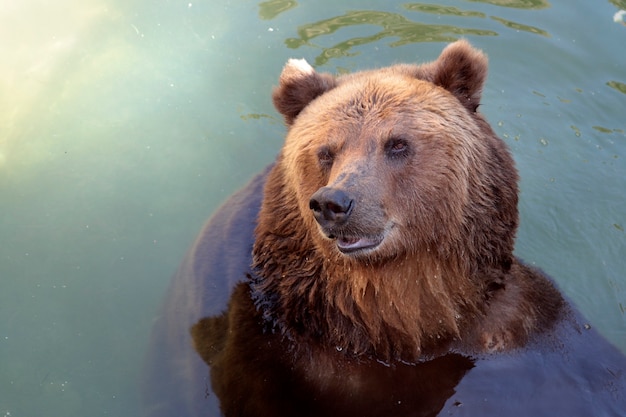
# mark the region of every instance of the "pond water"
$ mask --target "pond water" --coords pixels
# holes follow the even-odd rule
[[[170,279],[201,225],[220,202],[273,159],[284,137],[283,123],[271,105],[270,92],[286,59],[303,56],[320,71],[343,72],[392,64],[434,59],[446,43],[463,36],[490,55],[490,73],[480,109],[512,149],[521,177],[521,225],[515,253],[550,274],[599,331],[626,353],[626,55],[626,27],[613,21],[614,13],[626,7],[626,1],[452,0],[433,3],[361,0],[302,2],[291,0],[250,1],[30,0],[4,2],[0,10],[0,251],[0,416],[139,416],[139,381],[151,326]]]

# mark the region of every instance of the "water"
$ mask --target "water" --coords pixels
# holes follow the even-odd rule
[[[521,223],[516,254],[548,271],[602,333],[626,352],[626,195],[623,190],[626,176],[626,57],[623,52],[626,27],[613,22],[613,13],[626,7],[625,1],[442,1],[438,5],[392,1],[301,2],[278,0],[264,2],[63,0],[55,2],[29,0],[0,6],[0,214],[0,416],[134,416],[139,414],[139,382],[151,324],[170,278],[204,220],[223,199],[274,158],[285,130],[268,97],[283,64],[290,57],[304,57],[320,71],[340,72],[435,58],[445,43],[463,35],[490,55],[490,72],[481,109],[511,148],[521,174]]]

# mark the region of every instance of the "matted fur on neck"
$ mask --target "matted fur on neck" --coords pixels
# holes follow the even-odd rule
[[[253,267],[256,275],[252,281],[253,296],[261,312],[274,329],[283,333],[297,343],[299,338],[306,338],[327,349],[338,349],[355,356],[369,355],[384,361],[399,360],[413,362],[446,348],[453,339],[460,337],[460,328],[480,314],[479,307],[484,303],[483,286],[469,278],[470,270],[452,256],[442,260],[435,250],[412,254],[402,254],[400,258],[384,261],[365,262],[338,254],[331,255],[317,247],[309,229],[302,226],[303,221],[294,196],[284,181],[280,158],[268,178],[265,191],[273,199],[265,199],[259,216],[253,253],[254,257]]]

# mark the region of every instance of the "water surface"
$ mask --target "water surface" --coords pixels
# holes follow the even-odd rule
[[[521,173],[521,223],[516,254],[547,271],[604,335],[626,352],[626,161],[626,56],[623,52],[626,28],[612,21],[615,11],[626,8],[625,1],[455,0],[432,3],[360,0],[303,3],[292,0],[252,1],[200,1],[29,0],[2,5],[0,17],[0,209],[0,416],[134,416],[139,414],[139,381],[151,324],[171,276],[202,223],[219,203],[275,157],[285,130],[271,105],[270,91],[288,57],[304,57],[320,71],[345,72],[390,64],[434,59],[446,43],[464,36],[490,56],[490,72],[481,109],[511,148]]]

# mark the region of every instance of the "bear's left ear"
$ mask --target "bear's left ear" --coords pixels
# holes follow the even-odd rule
[[[279,86],[274,89],[272,96],[274,105],[279,112],[284,116],[287,125],[291,125],[297,116],[309,103],[322,94],[336,86],[335,78],[332,75],[324,73],[316,73],[314,69],[303,59],[290,59],[285,66],[280,76],[279,82]]]
[[[466,40],[459,40],[447,46],[442,52],[438,59],[432,63],[432,82],[436,85],[443,87],[457,97],[462,104],[471,112],[475,112],[480,103],[483,86],[487,76],[488,68],[488,61],[486,55],[481,51],[472,47]]]

